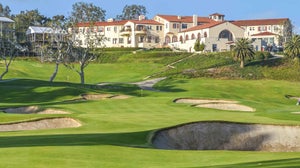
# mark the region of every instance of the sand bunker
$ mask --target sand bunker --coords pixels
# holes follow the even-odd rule
[[[127,95],[121,95],[105,94],[82,94],[81,97],[86,100],[94,100],[109,99],[126,99],[131,97]]]
[[[158,131],[155,134],[152,139],[152,143],[154,147],[161,149],[191,150],[231,150],[254,151],[290,152],[300,152],[300,126],[285,126],[271,125],[249,124],[244,124],[224,122],[199,122],[197,123],[192,123]]]
[[[184,98],[180,98],[173,101],[176,103],[180,103],[191,104],[195,106],[195,107],[210,108],[222,110],[239,111],[243,111],[252,112],[256,110],[250,107],[238,104],[238,102],[237,101],[225,100],[218,100],[202,99]]]
[[[44,119],[33,121],[23,122],[7,124],[0,124],[0,131],[13,131],[32,130],[49,129],[68,128],[80,127],[81,125],[77,120],[70,118],[53,118],[51,119]]]
[[[43,110],[41,109],[37,106],[28,106],[26,107],[10,108],[4,110],[5,113],[16,114],[35,114],[33,113],[38,114],[68,114],[70,113],[65,111],[53,109],[45,109]]]

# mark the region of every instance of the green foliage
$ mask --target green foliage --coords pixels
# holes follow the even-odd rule
[[[235,58],[240,61],[240,67],[243,68],[244,68],[244,62],[246,58],[253,59],[255,53],[254,53],[252,45],[251,47],[251,43],[248,39],[244,38],[241,38],[243,39],[240,39],[236,42],[234,47],[233,48],[233,53]]]
[[[203,51],[205,48],[205,44],[203,43],[200,44],[200,40],[198,39],[197,39],[194,45],[194,50],[197,51]]]
[[[69,19],[72,23],[89,22],[104,21],[105,19],[106,13],[107,12],[98,6],[96,6],[92,3],[81,2],[77,2],[72,5],[72,11]]]
[[[146,7],[142,5],[138,5],[132,4],[134,5],[125,5],[125,7],[124,7],[121,15],[117,15],[116,18],[118,20],[138,20],[139,18],[139,16],[144,15],[144,17],[147,13]]]
[[[299,58],[300,56],[300,36],[298,35],[293,36],[289,41],[285,44],[284,52],[288,57],[292,59],[297,58]]]
[[[194,45],[194,50],[196,51],[200,51],[200,41],[201,40],[197,39]]]
[[[259,61],[265,60],[272,57],[272,55],[268,52],[257,51],[256,53],[255,51],[254,60]]]

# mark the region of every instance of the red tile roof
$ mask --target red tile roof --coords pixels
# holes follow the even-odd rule
[[[254,34],[250,36],[265,36],[278,35],[270,32],[261,32],[263,33]]]
[[[129,21],[127,20],[122,20],[120,21],[104,22],[96,22],[95,21],[94,26],[110,26],[119,25],[123,25],[127,22]],[[90,23],[86,22],[84,23],[78,23],[77,26],[80,27],[87,27],[91,26]]]
[[[212,22],[214,23],[202,24],[204,25],[195,26],[181,32],[188,32],[198,30],[209,28],[219,25],[225,22]]]
[[[137,24],[143,24],[158,25],[163,25],[163,24],[153,20],[129,20],[129,21],[134,23]]]
[[[250,20],[241,20],[233,21],[232,23],[238,26],[248,26],[265,25],[279,25],[284,23],[284,21],[290,20],[287,18],[279,18],[277,19],[266,19]]]
[[[156,15],[170,22],[179,22],[192,23],[193,21],[193,16],[185,16],[169,15]],[[207,17],[198,17],[198,22],[204,23],[208,23],[215,22],[214,20],[210,19]]]

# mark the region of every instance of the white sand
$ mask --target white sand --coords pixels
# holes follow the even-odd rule
[[[239,111],[254,112],[255,110],[255,109],[244,105],[240,105],[237,101],[229,100],[223,100],[217,99],[219,100],[213,99],[203,99],[185,98],[181,98],[174,100],[175,103],[179,103],[190,104],[195,105],[195,107],[209,108],[223,110],[235,111]]]
[[[63,111],[62,110],[50,109],[41,110],[38,106],[28,106],[26,107],[10,108],[4,110],[5,113],[16,114],[35,114],[33,113],[40,114],[69,114],[69,112]]]
[[[153,146],[160,149],[193,150],[232,150],[255,151],[287,152],[300,152],[300,126],[284,126],[272,125],[250,124],[243,124],[224,122],[199,122],[179,126],[163,130],[156,132],[152,139]]]
[[[66,128],[70,128],[79,127],[82,125],[77,120],[70,118],[55,118],[51,119],[40,119],[42,120],[24,122],[7,124],[0,124],[0,131],[13,131],[32,130],[49,129]]]

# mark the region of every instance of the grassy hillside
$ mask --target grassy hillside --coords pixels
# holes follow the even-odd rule
[[[0,167],[6,167],[92,167],[215,167],[219,168],[228,167],[299,167],[300,152],[283,153],[240,151],[182,151],[153,149],[148,139],[155,130],[189,122],[215,120],[255,123],[290,125],[299,125],[300,115],[290,113],[299,111],[296,101],[284,98],[286,94],[300,96],[299,82],[266,79],[260,80],[229,79],[225,80],[204,77],[189,79],[182,72],[187,69],[195,69],[196,65],[201,68],[196,71],[211,68],[219,68],[225,66],[234,66],[234,62],[228,58],[219,56],[214,56],[204,59],[197,57],[188,57],[190,54],[162,58],[156,51],[148,51],[153,56],[146,57],[147,53],[135,54],[129,53],[119,57],[114,63],[92,64],[86,69],[87,85],[79,85],[79,77],[73,72],[61,66],[58,76],[54,83],[47,82],[53,70],[54,66],[48,63],[41,63],[30,60],[16,60],[12,65],[9,73],[5,79],[17,79],[0,83],[0,108],[35,105],[45,108],[59,109],[71,112],[71,114],[8,114],[0,112],[0,123],[6,123],[17,122],[41,118],[62,117],[71,117],[80,121],[83,125],[78,128],[27,131],[1,132],[0,139],[0,150],[4,154],[0,156]],[[184,104],[174,104],[173,100],[181,97],[237,100],[242,104],[255,108],[257,112],[249,112],[227,111],[194,107]],[[140,81],[151,74],[170,74],[169,78],[158,83],[155,87],[163,92],[146,91],[126,82]],[[79,97],[83,93],[106,93],[131,95],[130,99],[109,99],[72,102],[68,101]],[[183,68],[170,73],[166,65],[181,58],[187,58],[174,66]],[[107,86],[99,86],[93,85],[102,82],[113,82]],[[196,64],[196,60],[203,61],[203,64]]]

